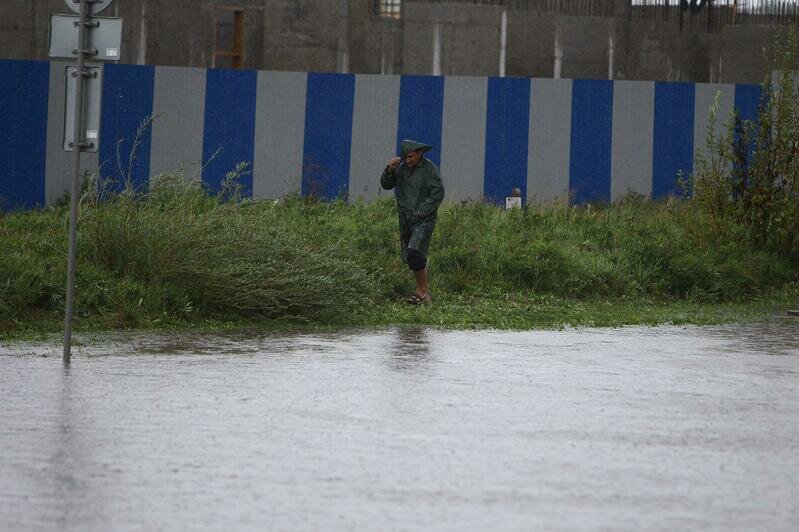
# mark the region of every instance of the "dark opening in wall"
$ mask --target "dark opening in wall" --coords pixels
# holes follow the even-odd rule
[[[381,16],[397,19],[401,18],[401,0],[374,0],[374,11]]]
[[[244,20],[244,10],[239,8],[217,7],[215,14],[213,68],[225,68],[242,69],[244,64],[244,41],[245,37]]]

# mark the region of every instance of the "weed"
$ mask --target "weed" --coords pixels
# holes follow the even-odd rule
[[[745,223],[733,219],[718,227],[697,223],[698,209],[692,201],[651,202],[635,197],[609,207],[549,205],[507,211],[483,203],[445,204],[441,209],[431,248],[430,271],[436,310],[412,310],[394,302],[412,288],[411,272],[400,262],[396,208],[390,198],[369,204],[290,197],[276,201],[243,199],[236,193],[233,178],[223,194],[211,195],[197,178],[178,173],[153,177],[148,191],[110,193],[97,186],[88,186],[81,201],[80,250],[77,277],[77,327],[140,327],[234,321],[358,325],[432,320],[445,325],[505,324],[584,323],[589,313],[596,324],[601,301],[616,301],[628,312],[607,322],[635,322],[634,305],[705,305],[761,298],[797,280],[797,267],[787,258],[752,245]],[[9,251],[0,255],[0,335],[30,329],[37,323],[61,324],[63,309],[68,210],[64,204],[42,210],[10,213],[0,218],[0,237]]]
[[[694,173],[686,182],[687,189],[692,196],[702,223],[709,225],[717,236],[723,239],[728,227],[745,229],[741,236],[747,239],[754,248],[772,251],[799,263],[799,140],[799,89],[795,83],[796,74],[794,66],[799,48],[799,34],[794,27],[781,30],[775,41],[774,56],[761,84],[761,96],[756,120],[741,120],[737,109],[726,125],[726,132],[721,138],[714,133],[718,110],[718,95],[710,112],[710,125],[705,143],[707,153],[697,152]],[[777,73],[776,82],[772,80],[772,69]]]

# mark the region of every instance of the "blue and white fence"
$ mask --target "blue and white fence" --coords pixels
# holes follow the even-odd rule
[[[211,190],[217,190],[226,173],[242,161],[251,162],[251,172],[243,177],[246,193],[258,197],[278,197],[293,193],[370,200],[386,193],[379,188],[379,174],[404,137],[435,145],[428,156],[440,166],[449,200],[501,199],[517,186],[528,201],[549,201],[560,198],[578,202],[609,202],[632,192],[655,198],[677,192],[678,171],[692,171],[694,150],[703,146],[709,109],[716,92],[720,91],[720,123],[735,106],[744,118],[755,118],[760,92],[759,86],[747,85],[591,80],[367,75],[217,70],[108,64],[104,69],[99,152],[82,156],[88,170],[115,177],[130,164],[129,156],[139,124],[149,116],[158,115],[141,137],[129,178],[145,187],[150,176],[191,165]],[[0,144],[0,205],[3,209],[28,208],[55,202],[67,192],[72,155],[62,151],[64,119],[65,63],[4,60],[0,62],[0,124],[7,140]]]

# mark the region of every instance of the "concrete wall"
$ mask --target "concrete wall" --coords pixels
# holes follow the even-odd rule
[[[245,68],[266,70],[400,74],[432,74],[435,27],[440,38],[440,74],[486,76],[499,73],[501,6],[446,2],[405,2],[401,21],[375,16],[372,0],[118,0],[102,15],[123,17],[125,23],[121,62],[212,68],[215,12],[233,6],[245,10]],[[676,13],[665,19],[645,18],[632,14],[626,0],[617,0],[616,9],[601,17],[577,16],[519,10],[508,11],[506,74],[511,76],[554,77],[556,57],[560,57],[560,78],[661,80],[705,82],[758,83],[763,73],[762,50],[772,42],[777,26],[726,25],[709,29],[706,10],[694,17],[685,11],[681,27]],[[49,14],[68,11],[62,0],[1,0],[0,5],[0,58],[47,60]]]
[[[152,175],[176,170],[200,176],[210,191],[217,191],[226,174],[242,161],[250,166],[241,178],[246,195],[272,198],[296,194],[367,201],[392,195],[378,186],[379,175],[403,138],[412,138],[436,146],[427,156],[440,166],[449,201],[478,200],[500,201],[515,187],[520,188],[526,201],[610,202],[632,193],[657,198],[678,193],[677,172],[692,170],[694,152],[703,145],[709,108],[717,91],[721,91],[719,123],[723,123],[734,105],[745,119],[755,117],[760,87],[752,85],[561,79],[397,75],[391,76],[114,65],[104,66],[99,152],[83,156],[85,168],[115,181],[127,180],[144,189]],[[67,192],[71,156],[63,151],[65,63],[0,60],[0,128],[11,133],[0,147],[0,208],[26,208],[55,202]],[[155,114],[155,121],[140,133],[135,157],[130,157],[140,123]]]
[[[440,35],[441,75],[497,75],[499,62],[500,30],[501,9],[496,6],[488,6],[461,4],[454,10],[450,4],[434,3],[436,4],[412,3],[406,5],[403,16],[402,48],[403,52],[403,74],[431,74],[433,70],[433,48],[434,26],[438,24]]]

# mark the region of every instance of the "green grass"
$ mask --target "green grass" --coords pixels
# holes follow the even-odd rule
[[[325,203],[296,197],[278,201],[227,201],[207,194],[195,183],[173,175],[156,180],[148,196],[124,193],[97,200],[97,194],[86,193],[81,210],[75,329],[85,331],[114,329],[255,326],[272,328],[362,326],[414,323],[451,327],[492,327],[511,328],[672,323],[712,323],[751,319],[799,302],[797,265],[750,244],[746,231],[735,225],[706,224],[689,200],[658,203],[632,199],[607,208],[551,206],[505,211],[486,204],[445,204],[440,211],[429,262],[434,305],[420,308],[404,305],[400,299],[413,289],[412,276],[400,261],[395,207],[391,198],[369,204]],[[56,332],[62,327],[68,211],[63,205],[43,210],[0,215],[0,338],[26,338]]]
[[[354,316],[323,322],[302,322],[287,320],[259,320],[236,317],[229,319],[188,319],[171,315],[151,320],[144,319],[121,325],[116,321],[81,320],[75,324],[76,342],[95,333],[112,330],[156,330],[164,332],[175,330],[215,331],[247,331],[314,332],[354,328],[375,329],[391,325],[420,325],[449,329],[559,329],[565,327],[618,327],[630,325],[708,325],[762,321],[776,315],[784,316],[786,308],[792,304],[799,308],[799,287],[790,287],[758,298],[738,302],[706,303],[683,300],[623,300],[615,299],[575,300],[510,294],[504,297],[475,297],[441,296],[432,306],[412,307],[402,302],[384,302],[365,308]],[[55,313],[15,324],[13,329],[0,333],[0,340],[59,341],[63,333],[63,316]]]

